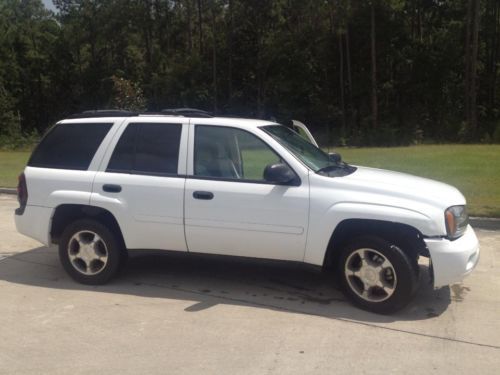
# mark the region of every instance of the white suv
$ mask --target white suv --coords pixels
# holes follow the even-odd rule
[[[157,115],[114,112],[87,112],[59,122],[47,133],[35,150],[19,180],[18,195],[20,204],[15,216],[18,231],[47,245],[58,244],[61,264],[73,279],[86,284],[103,284],[117,273],[129,249],[151,249],[275,259],[308,263],[334,272],[344,293],[358,306],[379,313],[390,313],[401,308],[412,299],[418,284],[419,267],[417,261],[419,256],[430,257],[434,286],[438,287],[459,281],[474,268],[479,258],[478,240],[468,222],[464,197],[457,189],[442,183],[401,173],[349,165],[326,153],[288,127],[267,121],[248,119],[212,117],[196,110],[180,110]]]

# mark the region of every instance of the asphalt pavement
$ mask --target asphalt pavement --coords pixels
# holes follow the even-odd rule
[[[481,243],[481,259],[475,271],[462,283],[434,290],[429,284],[427,262],[421,264],[421,284],[416,299],[406,308],[395,315],[383,316],[362,311],[350,305],[332,283],[328,276],[303,267],[286,263],[169,254],[141,256],[131,259],[121,275],[108,285],[92,287],[77,284],[66,275],[59,264],[56,249],[45,247],[15,231],[13,213],[17,203],[12,195],[0,195],[0,374],[335,374],[372,374],[401,373],[500,374],[500,232],[480,229],[476,231]]]

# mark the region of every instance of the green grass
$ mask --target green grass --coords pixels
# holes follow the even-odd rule
[[[269,150],[263,149],[257,150],[253,150],[243,149],[242,152],[243,169],[244,179],[262,180],[264,167],[269,164],[278,163],[279,159],[276,154]]]
[[[467,199],[470,216],[479,216],[500,217],[500,145],[424,145],[418,146],[387,148],[337,148],[333,150],[340,153],[345,161],[349,163],[404,172],[441,181],[457,187]]]
[[[0,151],[0,187],[17,187],[17,179],[18,175],[22,172],[31,153],[31,151]]]
[[[344,160],[350,163],[404,172],[445,182],[457,187],[466,197],[471,215],[480,216],[500,217],[500,145],[426,145],[420,146],[389,148],[338,148],[330,150],[341,153]],[[0,187],[15,187],[17,183],[17,176],[23,169],[29,156],[30,152],[0,152]],[[247,167],[251,165],[248,159]],[[258,172],[252,170],[253,175]]]

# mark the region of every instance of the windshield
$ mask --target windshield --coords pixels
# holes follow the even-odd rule
[[[316,172],[327,167],[334,165],[336,166],[336,163],[330,160],[329,155],[306,140],[293,130],[281,125],[268,125],[261,128],[269,134],[311,169]]]

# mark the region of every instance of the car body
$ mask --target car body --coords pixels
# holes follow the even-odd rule
[[[110,252],[123,253],[128,249],[149,249],[273,259],[300,262],[335,270],[341,277],[344,291],[360,307],[382,313],[395,311],[408,303],[417,285],[419,256],[431,257],[433,283],[437,287],[461,281],[475,266],[479,258],[479,245],[473,230],[467,223],[464,197],[457,189],[442,183],[401,173],[350,165],[330,159],[314,145],[281,125],[261,120],[200,116],[196,113],[147,115],[93,112],[61,121],[43,138],[20,178],[20,207],[14,215],[18,231],[47,245],[59,243],[63,266],[77,281],[88,283],[105,283],[119,268],[120,260]],[[92,230],[86,230],[89,221],[96,223]],[[69,228],[76,221],[78,228]]]

